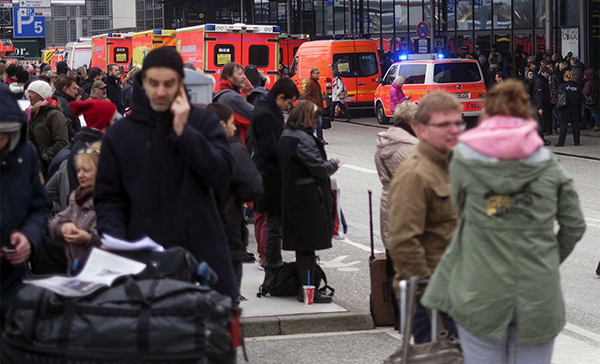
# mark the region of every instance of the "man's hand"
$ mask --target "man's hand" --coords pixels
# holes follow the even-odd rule
[[[189,102],[188,102],[186,93],[183,85],[181,85],[179,93],[176,97],[171,106],[171,112],[174,116],[173,123],[173,129],[176,135],[179,136],[183,133],[184,128],[188,121],[189,114],[191,109]]]
[[[73,230],[72,230],[67,234],[63,234],[63,237],[66,242],[71,244],[80,245],[84,245],[90,241],[91,239],[91,234],[83,230],[79,229],[75,227]]]
[[[71,222],[68,222],[61,225],[60,229],[63,236],[72,234],[73,231],[77,229],[75,225]]]
[[[539,109],[538,111],[539,115],[543,115],[543,109]]]
[[[6,252],[7,247],[3,247],[0,256],[5,257],[13,265],[17,265],[22,263],[26,261],[29,257],[31,253],[31,245],[27,237],[23,234],[19,232],[14,232],[10,237],[10,242],[14,247],[15,251],[10,253]]]
[[[341,163],[339,159],[331,159],[332,163],[333,161],[339,168],[340,163]]]

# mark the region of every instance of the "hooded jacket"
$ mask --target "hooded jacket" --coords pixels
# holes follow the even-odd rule
[[[217,273],[219,279],[215,286],[216,290],[238,301],[239,293],[233,271],[227,240],[214,196],[214,190],[228,185],[234,168],[234,159],[231,153],[229,143],[217,116],[212,112],[191,106],[189,118],[182,134],[177,137],[173,130],[171,112],[158,113],[153,110],[141,84],[141,73],[135,77],[131,113],[110,127],[104,136],[102,146],[95,188],[94,203],[97,215],[98,232],[131,241],[147,236],[165,247],[180,246],[188,250],[200,261],[206,261]]]
[[[235,88],[229,80],[223,79],[219,81],[219,92],[214,96],[213,101],[221,103],[231,108],[234,114],[234,123],[236,126],[237,134],[241,140],[242,144],[245,145],[245,135],[250,126],[250,122],[254,108],[254,106],[245,99],[240,93],[239,89]]]
[[[565,325],[565,309],[560,283],[559,266],[569,255],[585,231],[585,222],[572,180],[553,154],[542,146],[541,138],[535,135],[536,123],[522,120],[520,125],[511,120],[506,123],[496,117],[483,122],[484,130],[477,128],[463,134],[455,150],[450,169],[453,202],[459,212],[460,221],[452,240],[429,284],[422,301],[425,306],[446,312],[459,324],[472,334],[484,339],[498,341],[504,340],[508,326],[516,313],[518,343],[532,344],[545,342],[555,337]],[[516,132],[510,143],[498,144],[490,131],[495,129],[500,133]],[[509,148],[521,151],[509,159],[504,159]],[[553,232],[555,220],[561,225],[557,233]],[[489,122],[496,123],[495,127],[485,127]],[[524,128],[533,132],[521,133]]]
[[[61,90],[56,90],[52,96],[57,99],[61,106],[61,110],[66,120],[68,129],[68,135],[69,141],[77,133],[81,130],[81,125],[78,117],[75,116],[72,111],[69,103],[75,101],[75,98]]]
[[[11,122],[17,122],[22,124],[21,131],[12,135],[16,138],[19,133],[17,143],[10,152],[1,158],[0,169],[0,242],[2,246],[10,246],[10,236],[12,232],[19,231],[27,237],[32,247],[32,255],[41,240],[42,235],[45,230],[50,211],[49,203],[44,189],[40,181],[38,157],[35,146],[26,140],[26,118],[6,86],[0,84],[0,123]],[[3,257],[0,262],[1,291],[3,307],[12,290],[21,283],[21,278],[26,272],[25,264],[14,266]]]
[[[60,110],[55,99],[46,99],[44,104],[34,111],[30,111],[31,119],[29,126],[28,134],[29,138],[36,147],[39,157],[41,171],[46,174],[49,166],[53,159],[68,143],[68,133],[67,122],[63,114]]]
[[[407,131],[399,127],[391,127],[386,131],[379,133],[377,137],[377,150],[375,156],[375,162],[380,180],[382,184],[382,191],[380,203],[380,225],[382,241],[387,250],[387,244],[389,232],[388,225],[388,211],[389,207],[388,200],[388,196],[391,182],[395,172],[400,164],[415,150],[418,143],[418,139]]]
[[[589,69],[584,72],[584,77],[585,81],[583,89],[583,96],[585,96],[585,104],[588,109],[598,109],[600,105],[600,100],[599,85],[598,80],[595,75],[593,69]]]
[[[402,89],[402,87],[395,84],[392,84],[390,91],[390,110],[392,114],[392,116],[395,112],[396,106],[400,104],[407,99]]]

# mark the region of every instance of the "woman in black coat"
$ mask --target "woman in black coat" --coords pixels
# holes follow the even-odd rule
[[[283,249],[295,251],[299,278],[302,286],[308,282],[308,272],[310,272],[310,285],[315,285],[315,251],[331,248],[334,209],[330,178],[337,170],[340,162],[334,159],[328,161],[323,145],[313,134],[316,127],[318,116],[318,108],[311,101],[306,101],[292,111],[289,117],[278,147],[278,153],[282,175],[282,193],[283,243]],[[331,303],[331,296],[316,291],[314,297],[314,303]],[[298,300],[303,302],[303,291],[298,292]]]
[[[564,73],[563,78],[565,82],[560,85],[556,91],[557,98],[558,118],[560,125],[560,131],[558,141],[555,147],[563,147],[566,139],[567,129],[568,124],[571,123],[573,132],[574,144],[576,146],[580,145],[580,132],[579,125],[580,105],[582,101],[582,90],[574,80],[574,73],[569,70]],[[566,104],[559,107],[560,94],[564,94]]]

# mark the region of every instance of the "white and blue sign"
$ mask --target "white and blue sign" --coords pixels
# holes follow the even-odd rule
[[[34,8],[27,8],[13,7],[13,14],[14,36],[16,38],[45,38],[45,18],[42,16],[35,16]]]

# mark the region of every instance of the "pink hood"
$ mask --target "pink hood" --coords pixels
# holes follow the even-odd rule
[[[459,142],[467,145],[477,151],[485,155],[503,160],[522,159],[530,156],[544,144],[537,130],[538,126],[536,122],[514,117],[502,116],[494,116],[485,120],[475,128],[468,131],[460,136]]]

